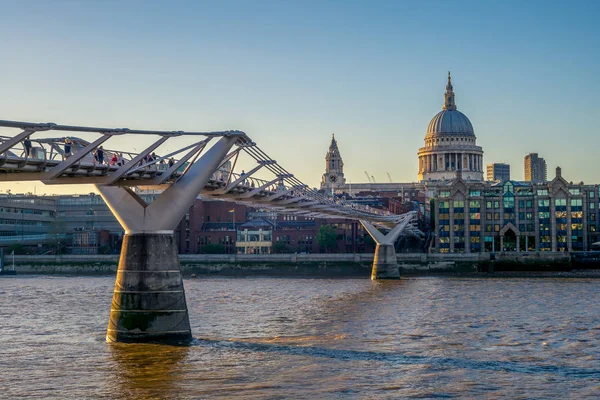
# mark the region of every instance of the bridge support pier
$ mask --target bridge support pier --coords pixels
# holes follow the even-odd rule
[[[192,338],[174,230],[230,149],[239,138],[233,135],[223,137],[201,157],[189,166],[185,174],[152,201],[148,203],[129,188],[116,186],[100,185],[96,186],[104,200],[125,230],[106,338],[110,341],[123,342],[186,342]]]
[[[188,342],[192,337],[175,236],[171,233],[144,233],[142,234],[126,234],[124,238],[115,285],[107,333],[107,341],[116,342]]]
[[[406,227],[412,218],[414,214],[408,214],[405,219],[393,228],[388,234],[384,234],[377,229],[374,225],[367,221],[360,220],[361,223],[375,242],[376,246],[371,277],[372,280],[390,279],[400,279],[400,275],[394,246],[395,242]]]

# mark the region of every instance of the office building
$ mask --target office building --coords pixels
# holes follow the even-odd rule
[[[547,170],[546,161],[542,158],[538,156],[538,153],[531,153],[526,155],[524,159],[524,180],[530,182],[547,182]]]
[[[510,180],[510,165],[505,163],[494,163],[492,164],[487,164],[486,169],[486,181],[503,181]]]
[[[437,195],[434,200],[435,219],[432,224],[435,241],[431,251],[440,252],[543,251],[582,251],[589,250],[591,243],[599,241],[598,206],[598,198],[600,194],[600,185],[569,184],[561,175],[561,169],[557,168],[555,178],[550,182],[541,183],[508,181],[500,182],[469,182],[459,178],[437,188]]]

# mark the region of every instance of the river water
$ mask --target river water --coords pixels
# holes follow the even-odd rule
[[[600,398],[600,279],[514,278],[510,279],[433,277],[408,278],[394,282],[373,282],[367,279],[312,279],[252,277],[211,277],[185,280],[185,285],[194,337],[193,345],[184,347],[144,344],[107,344],[104,339],[115,277],[16,276],[0,278],[0,398],[81,399],[211,399],[215,398],[264,399],[530,398]]]

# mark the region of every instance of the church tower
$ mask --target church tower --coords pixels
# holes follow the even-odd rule
[[[325,157],[326,163],[325,173],[323,175],[321,185],[321,189],[331,189],[345,184],[345,180],[343,172],[343,162],[333,133],[332,135],[331,144]]]

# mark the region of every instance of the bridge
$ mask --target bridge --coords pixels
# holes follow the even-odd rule
[[[40,181],[47,185],[64,184],[93,184],[125,231],[107,332],[107,341],[131,342],[154,341],[178,342],[191,340],[191,332],[174,231],[197,196],[272,209],[278,212],[317,218],[343,218],[359,220],[375,241],[376,247],[371,279],[399,279],[394,243],[400,235],[423,236],[414,224],[415,212],[398,215],[356,204],[321,193],[305,184],[268,155],[242,131],[194,132],[103,128],[0,120],[0,128],[14,135],[0,136],[0,181]],[[138,144],[152,137],[151,143],[143,150],[136,153],[117,149],[124,136],[135,137]],[[159,195],[150,203],[146,203],[132,188],[159,190]],[[104,144],[115,144],[117,148],[105,149]],[[390,229],[386,235],[379,228]]]

